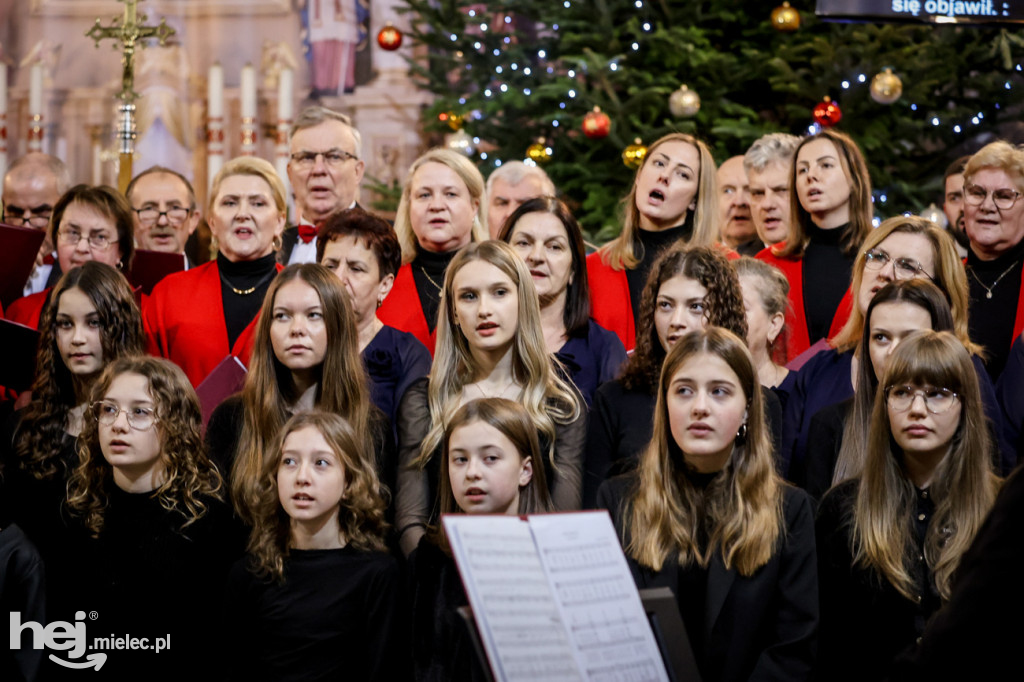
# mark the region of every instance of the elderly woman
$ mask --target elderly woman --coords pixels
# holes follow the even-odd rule
[[[208,215],[218,253],[216,260],[192,269],[168,276],[155,287],[142,312],[150,353],[170,359],[183,368],[195,387],[229,354],[247,363],[252,346],[254,323],[269,285],[279,269],[275,260],[275,250],[280,247],[286,212],[285,190],[273,166],[264,160],[251,157],[241,157],[229,161],[214,178]]]
[[[319,231],[317,242],[317,262],[336,274],[350,297],[358,336],[358,348],[368,375],[373,403],[395,423],[395,414],[399,403],[410,383],[430,373],[431,357],[425,346],[409,333],[384,324],[377,316],[377,311],[390,292],[401,264],[401,247],[389,223],[357,207],[333,214]]]
[[[438,312],[445,270],[457,251],[468,243],[488,239],[483,177],[473,164],[460,154],[451,150],[436,148],[419,157],[410,168],[409,177],[402,194],[394,228],[401,244],[403,264],[396,275],[392,291],[377,313],[381,322],[412,334],[433,353]]]
[[[970,337],[986,349],[986,369],[995,382],[1004,368],[1013,340],[1024,332],[1024,300],[1021,296],[1024,255],[1024,203],[1021,199],[1024,188],[1024,152],[1005,142],[995,142],[984,147],[970,158],[964,170],[964,211],[965,227],[970,243],[967,263],[970,309]]]
[[[73,268],[93,260],[121,269],[130,264],[134,251],[133,225],[131,207],[122,195],[110,187],[79,184],[66,191],[54,206],[49,225],[49,238],[56,246],[57,258],[62,272],[67,273]],[[37,329],[43,309],[49,300],[52,288],[15,300],[7,310],[7,319]]]

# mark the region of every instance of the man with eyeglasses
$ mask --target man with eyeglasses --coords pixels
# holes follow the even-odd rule
[[[965,229],[971,245],[966,264],[969,287],[969,328],[971,339],[986,349],[986,368],[994,382],[1004,369],[1013,342],[1024,330],[1024,290],[1022,286],[1022,268],[1024,261],[1024,150],[1001,141],[988,144],[970,158],[964,170],[964,211]]]
[[[296,224],[287,228],[282,236],[283,244],[278,260],[283,264],[316,263],[316,231],[319,224],[335,211],[355,206],[365,166],[361,156],[361,137],[348,116],[317,105],[303,110],[292,126],[290,133],[290,160],[288,164],[288,175],[295,201]]]
[[[198,225],[200,217],[193,188],[187,179],[176,171],[160,166],[153,166],[136,176],[127,187],[126,196],[132,207],[136,245],[142,249],[181,254],[185,260],[185,270],[193,265],[184,254],[187,241]]]
[[[46,231],[53,208],[62,194],[70,187],[70,175],[63,161],[47,154],[32,152],[17,159],[11,164],[3,179],[2,197],[3,207],[3,222],[10,225],[28,227]],[[23,291],[25,296],[39,292],[55,284],[62,274],[53,254],[54,246],[47,237],[43,243],[37,256],[35,267]]]

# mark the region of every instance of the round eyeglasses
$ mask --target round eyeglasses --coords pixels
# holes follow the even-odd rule
[[[949,410],[959,398],[958,394],[946,388],[927,387],[920,390],[908,385],[889,386],[886,391],[889,406],[895,411],[902,412],[910,408],[917,396],[921,396],[928,412],[935,414],[941,414]]]
[[[129,426],[133,429],[141,431],[148,430],[158,421],[155,408],[137,406],[122,409],[116,403],[109,401],[99,401],[92,404],[93,414],[99,423],[106,426],[113,426],[122,411],[126,416]]]
[[[929,279],[933,279],[918,261],[908,258],[900,258],[892,259],[890,255],[883,250],[873,249],[865,252],[865,269],[876,271],[882,270],[892,260],[895,280],[911,279],[921,274]]]

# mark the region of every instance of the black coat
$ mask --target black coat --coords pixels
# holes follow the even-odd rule
[[[702,673],[704,682],[729,682],[752,681],[775,682],[809,680],[815,658],[818,621],[818,585],[811,499],[801,490],[787,486],[782,489],[785,533],[781,546],[764,566],[747,578],[725,567],[720,553],[714,554],[709,565],[705,605],[704,648],[697,655],[705,661]],[[598,493],[598,506],[610,510],[624,548],[629,544],[628,530],[623,526],[625,506],[637,481],[633,474],[608,480]],[[669,557],[659,572],[643,566],[626,555],[639,589],[668,586],[678,596],[679,569],[675,557]]]

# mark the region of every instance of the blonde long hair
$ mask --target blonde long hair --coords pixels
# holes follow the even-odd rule
[[[639,459],[638,481],[627,506],[624,526],[631,536],[626,551],[641,564],[658,571],[674,553],[680,566],[695,564],[707,568],[713,555],[719,551],[726,567],[749,577],[770,560],[785,533],[782,505],[783,482],[775,471],[758,376],[745,341],[723,328],[713,327],[687,334],[678,341],[665,359],[659,385],[652,440]],[[726,467],[701,495],[684,474],[683,453],[672,437],[666,397],[672,378],[685,362],[699,353],[720,357],[736,373],[748,405],[747,433],[745,439],[737,438]],[[702,527],[707,530],[708,544],[702,551],[697,542]]]
[[[615,270],[634,269],[640,262],[642,255],[635,252],[635,236],[640,227],[640,214],[636,205],[636,182],[643,169],[650,160],[654,151],[662,144],[673,141],[680,141],[694,146],[698,152],[700,163],[698,179],[698,190],[695,200],[693,236],[688,243],[697,246],[712,246],[719,237],[716,174],[716,167],[710,151],[705,143],[690,135],[682,133],[671,133],[660,138],[651,144],[641,166],[637,171],[629,193],[622,201],[623,211],[623,227],[620,235],[599,250],[603,262]]]
[[[472,231],[472,241],[479,242],[489,239],[484,179],[477,167],[460,153],[444,148],[433,148],[417,158],[410,167],[400,200],[395,219],[394,228],[402,249],[402,262],[407,263],[413,260],[416,254],[417,237],[412,227],[410,209],[412,185],[416,172],[427,163],[439,163],[448,167],[458,175],[466,185],[471,199],[479,203],[473,218]]]
[[[358,335],[348,294],[336,276],[319,264],[296,264],[287,267],[273,280],[266,294],[258,319],[249,371],[241,395],[243,406],[243,424],[237,452],[231,471],[231,496],[238,515],[247,522],[251,521],[251,508],[258,501],[260,468],[264,455],[289,417],[287,407],[298,398],[290,371],[276,358],[270,338],[276,294],[285,284],[297,280],[306,283],[318,293],[327,332],[327,350],[320,366],[315,404],[318,409],[338,414],[360,427],[361,436],[366,439],[365,447],[373,449],[372,435],[368,427],[371,405],[368,385],[358,348]]]
[[[554,466],[554,445],[556,438],[556,423],[570,423],[579,416],[581,408],[576,394],[569,384],[555,371],[552,358],[546,350],[540,318],[539,305],[532,278],[523,261],[511,246],[501,241],[488,240],[468,245],[460,250],[446,270],[437,328],[437,348],[431,372],[428,397],[431,419],[431,427],[421,446],[420,454],[413,462],[413,466],[424,467],[443,443],[445,430],[459,408],[463,388],[474,380],[475,362],[467,340],[456,324],[454,288],[454,278],[463,267],[472,261],[482,261],[498,267],[518,289],[518,324],[511,350],[513,378],[523,387],[521,401],[539,431],[547,437],[549,462]]]
[[[999,480],[992,470],[990,442],[975,369],[961,341],[949,332],[920,331],[908,336],[890,357],[886,372],[875,399],[866,460],[854,508],[851,544],[855,565],[874,569],[908,599],[915,599],[915,587],[911,567],[916,550],[910,523],[916,504],[916,491],[901,465],[901,453],[893,440],[887,405],[887,387],[897,384],[915,383],[947,388],[957,393],[962,407],[959,426],[950,444],[950,450],[937,467],[930,488],[936,509],[925,536],[924,557],[934,576],[935,586],[943,600],[949,600],[953,575],[996,498]]]

